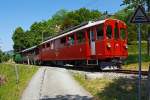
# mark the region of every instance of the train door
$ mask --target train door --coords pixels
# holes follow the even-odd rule
[[[106,41],[107,39],[106,45],[107,47],[106,48],[105,55],[110,56],[108,57],[113,56],[113,47],[114,43],[113,39],[112,35],[113,37],[113,31],[114,33],[113,28],[113,22],[109,21],[110,22],[106,23],[105,29],[106,27]]]
[[[114,26],[115,26],[114,29],[114,51],[113,49],[114,53],[112,53],[116,56],[120,56],[121,52],[121,46],[119,33],[119,29],[118,22],[116,22]]]
[[[96,54],[95,45],[95,35],[93,29],[90,29],[90,43],[91,51],[91,55],[95,55]]]
[[[121,40],[120,44],[121,42],[121,56],[127,56],[128,55],[127,52],[127,47],[128,49],[127,44],[127,31],[125,26],[121,26],[123,27],[119,27],[120,31],[120,36]]]

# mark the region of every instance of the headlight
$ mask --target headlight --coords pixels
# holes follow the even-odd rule
[[[125,43],[125,48],[128,49],[128,45],[126,44]]]
[[[107,43],[107,47],[110,48],[111,48],[111,47],[110,43]]]

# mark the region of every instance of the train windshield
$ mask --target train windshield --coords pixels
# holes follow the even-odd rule
[[[112,26],[110,25],[108,25],[106,29],[106,35],[107,39],[111,39],[112,33]]]
[[[121,28],[120,31],[121,40],[122,39],[126,39],[126,29],[125,28]]]
[[[114,33],[114,37],[116,40],[119,39],[119,34],[118,23],[115,24]]]

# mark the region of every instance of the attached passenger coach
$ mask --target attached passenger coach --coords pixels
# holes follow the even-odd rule
[[[96,65],[100,67],[98,68],[103,68],[107,66],[115,66],[120,67],[121,64],[123,60],[127,58],[128,54],[127,37],[127,28],[126,24],[122,21],[115,19],[104,19],[106,20],[94,21],[90,21],[66,30],[58,35],[47,40],[36,46],[29,48],[25,50],[21,51],[21,53],[23,57],[23,62],[32,62],[41,63],[45,64],[50,63],[61,65],[67,64],[78,65]]]

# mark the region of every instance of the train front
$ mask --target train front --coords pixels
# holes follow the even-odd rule
[[[96,51],[97,59],[99,59],[99,62],[101,66],[109,65],[109,63],[111,67],[111,65],[115,65],[119,67],[120,67],[123,62],[123,60],[124,60],[128,57],[128,53],[127,38],[127,28],[126,24],[122,21],[115,19],[108,19],[102,24],[103,28],[102,27],[103,31],[103,38],[97,40],[96,43]],[[97,34],[99,34],[98,31]]]

